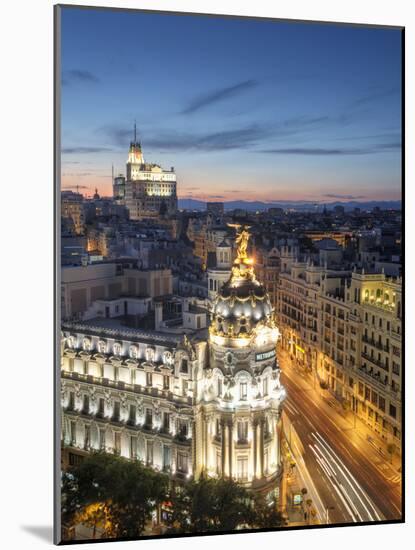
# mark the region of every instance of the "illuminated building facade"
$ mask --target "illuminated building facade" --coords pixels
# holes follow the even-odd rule
[[[125,182],[126,184],[125,177],[121,174],[117,175],[119,176],[113,177],[113,197],[116,202],[120,204],[125,204]]]
[[[244,229],[238,235],[238,254],[233,264],[231,276],[218,293],[212,307],[208,339],[201,337],[201,331],[188,332],[190,336],[107,326],[96,319],[62,324],[62,435],[64,464],[73,463],[82,455],[92,450],[104,449],[132,459],[137,459],[180,480],[203,475],[234,478],[249,488],[277,496],[282,473],[281,452],[281,405],[286,394],[280,382],[275,350],[279,334],[272,318],[272,307],[265,288],[256,280],[252,261],[247,255],[248,232]]]
[[[238,248],[230,279],[220,289],[212,307],[209,334],[209,362],[197,398],[196,435],[196,474],[204,472],[211,476],[220,476],[233,478],[248,487],[268,493],[278,494],[282,472],[281,449],[281,405],[286,393],[280,382],[280,374],[276,357],[276,346],[279,334],[272,318],[272,306],[264,286],[256,280],[252,259],[247,256],[248,232],[243,227],[236,241]]]
[[[282,336],[282,346],[299,365],[313,372],[320,383],[324,383],[330,391],[379,436],[387,443],[392,443],[401,449],[402,382],[401,343],[401,279],[388,277],[383,273],[372,273],[329,270],[325,267],[297,261],[292,263],[279,276],[277,299],[277,318]]]
[[[159,165],[145,162],[140,142],[137,142],[136,135],[130,145],[126,169],[125,194],[125,204],[129,212],[130,219],[135,220],[139,220],[158,217],[162,214],[166,214],[171,215],[177,213],[177,190],[176,175],[173,167],[169,170],[162,169]]]
[[[70,220],[73,225],[73,230],[76,235],[80,235],[84,234],[85,226],[85,210],[83,197],[80,193],[69,191],[61,191],[61,217],[64,219]]]

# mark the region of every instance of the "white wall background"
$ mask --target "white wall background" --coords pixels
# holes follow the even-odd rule
[[[9,0],[2,3],[0,22],[1,80],[0,105],[2,174],[0,178],[1,206],[1,302],[0,313],[2,358],[0,364],[1,390],[0,516],[1,520],[0,543],[4,548],[44,547],[51,544],[53,455],[52,448],[53,419],[52,386],[53,283],[52,268],[52,197],[53,113],[52,0]],[[257,1],[239,0],[89,0],[88,5],[98,5],[218,13],[400,25],[406,25],[407,109],[407,192],[406,203],[407,235],[409,243],[414,230],[415,211],[414,170],[414,84],[415,19],[410,0],[359,0],[337,1],[323,0]],[[399,525],[272,533],[240,536],[122,543],[126,547],[138,544],[142,548],[171,549],[216,546],[234,544],[247,549],[255,545],[270,545],[289,548],[358,548],[368,544],[378,550],[406,544],[415,537],[414,442],[415,401],[412,396],[415,385],[413,350],[408,347],[406,360],[407,414],[407,525]],[[408,342],[414,331],[412,312],[415,308],[413,278],[409,275],[406,301]],[[407,274],[415,273],[414,256],[411,245],[407,250]],[[30,177],[19,175],[23,161],[31,167]]]

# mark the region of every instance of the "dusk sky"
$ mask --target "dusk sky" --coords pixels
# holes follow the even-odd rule
[[[401,30],[235,19],[62,8],[62,188],[74,188],[78,185],[81,193],[92,195],[96,186],[103,195],[111,195],[111,166],[123,174],[135,119],[146,161],[160,163],[164,168],[176,167],[179,198],[222,200],[305,200],[330,202],[334,200],[400,200],[401,174]]]

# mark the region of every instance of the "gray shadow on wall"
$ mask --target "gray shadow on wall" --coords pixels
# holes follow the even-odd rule
[[[53,526],[34,526],[36,525],[31,526],[23,525],[21,529],[48,543],[53,543]]]

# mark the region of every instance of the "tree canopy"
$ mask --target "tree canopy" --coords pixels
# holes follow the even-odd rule
[[[168,477],[149,468],[143,466],[140,462],[128,460],[122,457],[104,453],[93,453],[85,458],[80,464],[72,467],[62,475],[62,506],[63,522],[70,524],[81,522],[91,526],[98,526],[102,528],[106,537],[113,538],[129,538],[139,536],[144,530],[146,523],[151,518],[151,513],[159,503],[166,499],[168,492]]]
[[[264,528],[279,527],[285,524],[283,517],[277,510],[274,502],[268,503],[263,496],[255,496],[231,479],[202,479],[197,482],[193,481],[174,491],[171,497],[172,508],[171,525],[172,532],[183,533],[195,533],[215,531],[229,531],[246,528]]]

